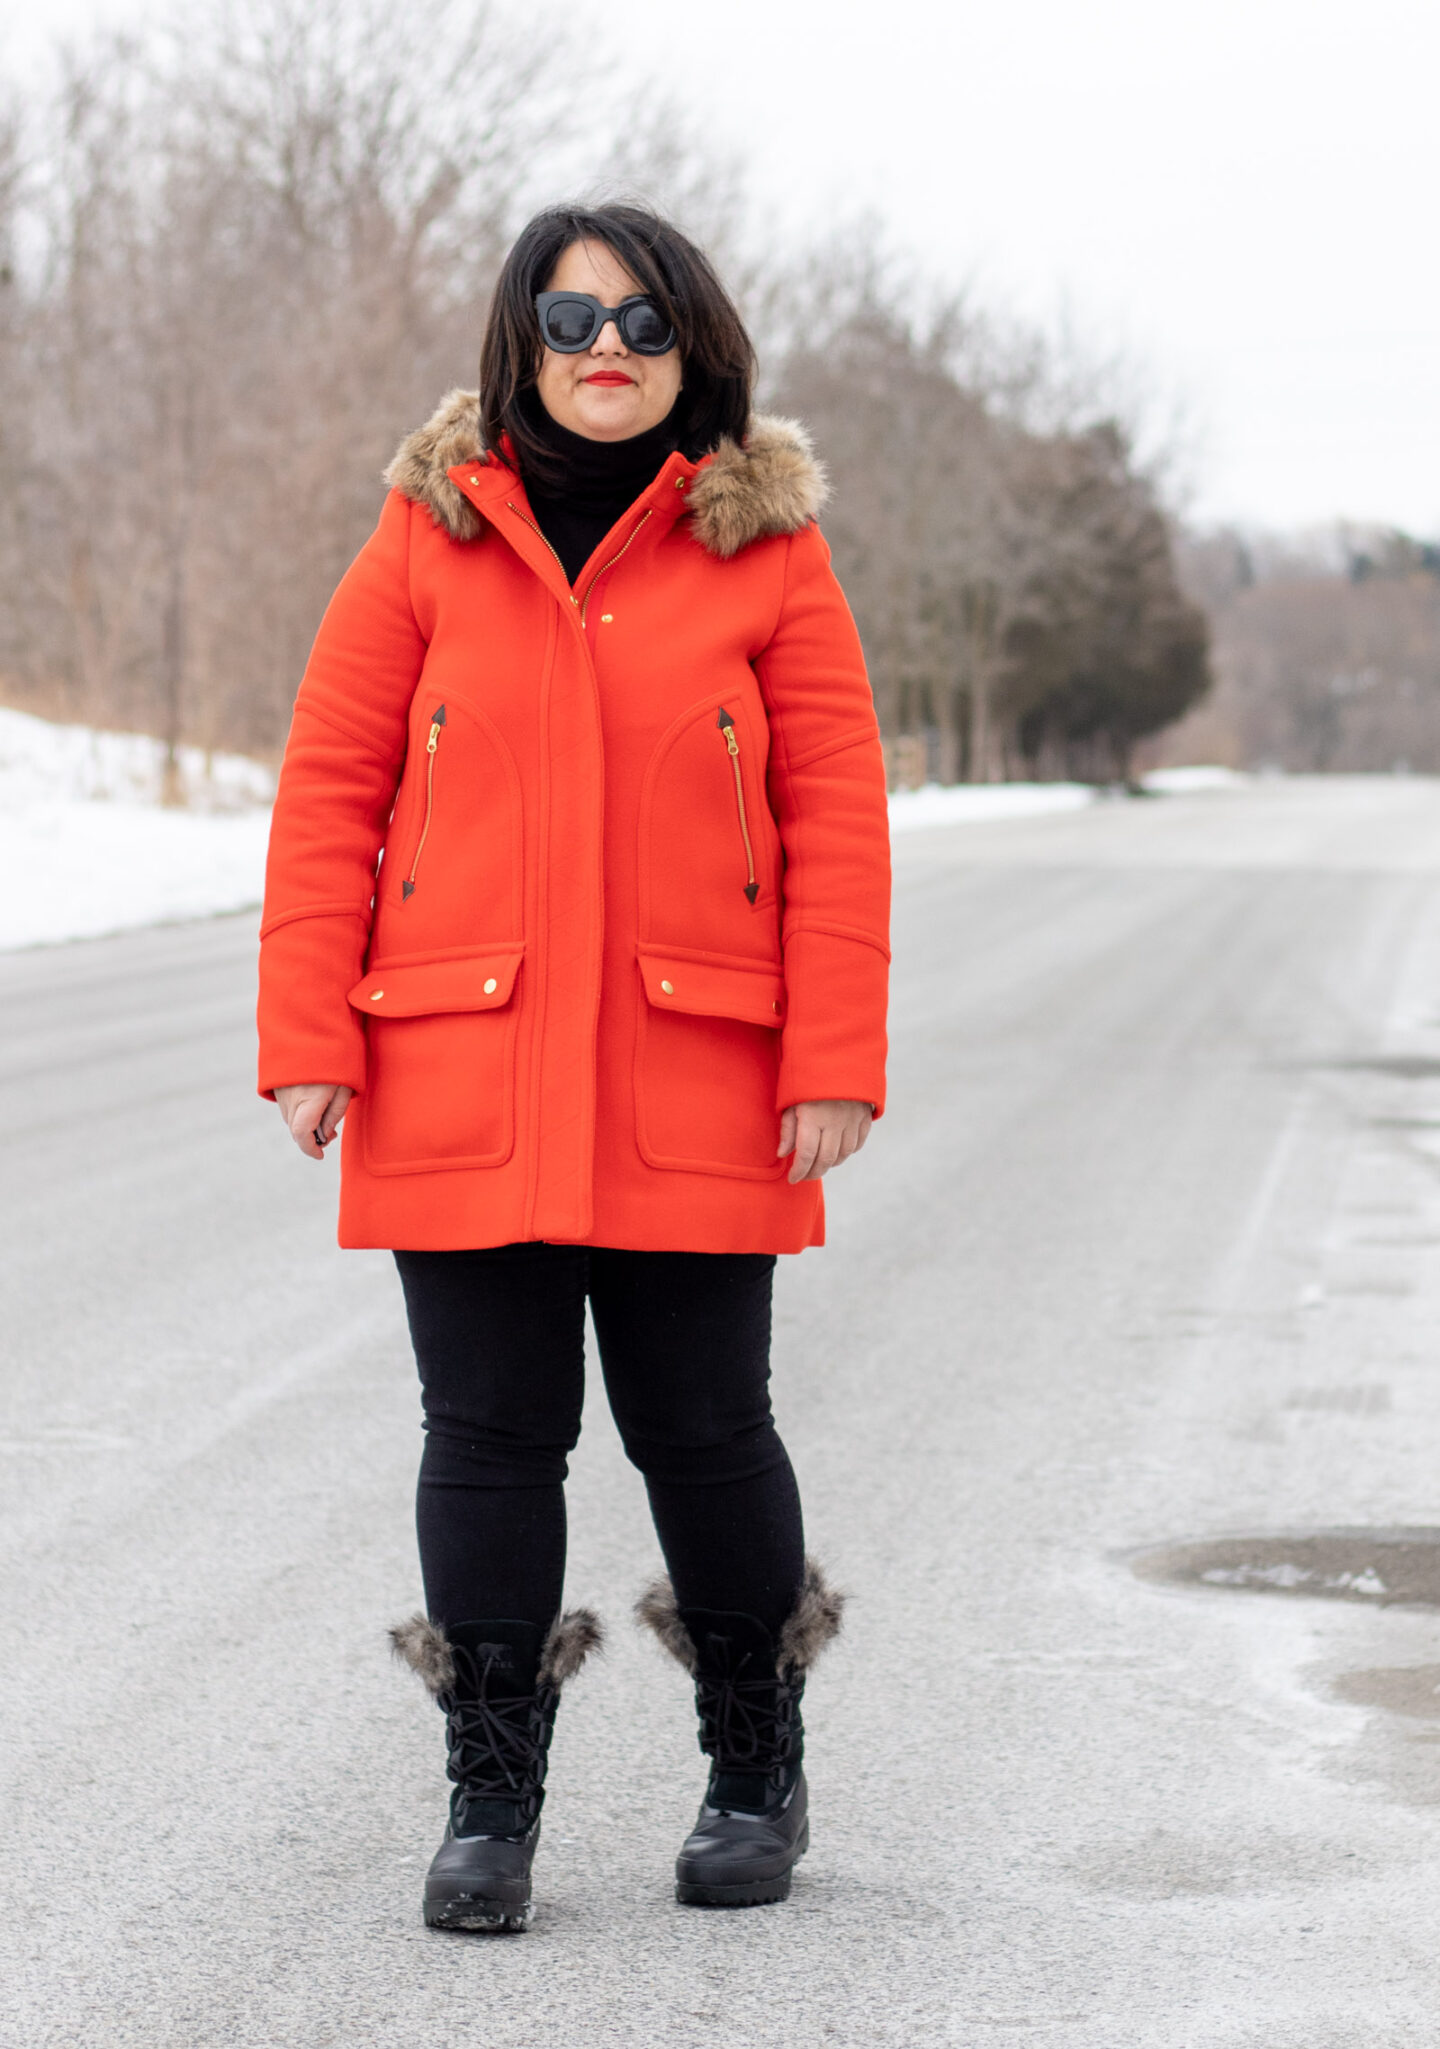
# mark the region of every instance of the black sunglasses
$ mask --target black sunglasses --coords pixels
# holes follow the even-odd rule
[[[643,295],[630,296],[615,307],[607,307],[591,295],[575,292],[547,291],[536,296],[542,339],[548,348],[561,353],[579,353],[589,348],[607,321],[613,319],[626,347],[640,354],[662,355],[676,345],[676,330],[653,300]]]

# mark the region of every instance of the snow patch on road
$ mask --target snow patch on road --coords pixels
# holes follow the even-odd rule
[[[1382,1599],[1388,1592],[1384,1581],[1371,1566],[1357,1573],[1326,1574],[1294,1563],[1284,1562],[1267,1566],[1246,1564],[1228,1568],[1212,1568],[1199,1574],[1203,1583],[1217,1586],[1273,1588],[1284,1591],[1303,1590],[1324,1593],[1353,1593]]]
[[[148,736],[53,724],[18,712],[0,709],[0,861],[12,884],[0,899],[0,950],[11,950],[247,908],[260,902],[273,778],[264,765],[241,756],[181,748],[177,762],[184,806],[162,807],[165,748]]]

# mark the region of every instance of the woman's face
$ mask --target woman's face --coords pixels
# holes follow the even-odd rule
[[[637,435],[660,423],[672,409],[681,387],[682,362],[678,346],[659,356],[638,354],[627,349],[613,320],[607,320],[586,352],[566,355],[544,347],[536,386],[545,409],[560,425],[584,437],[600,441],[618,441]],[[579,240],[565,248],[544,289],[585,292],[609,307],[644,290],[604,242]]]

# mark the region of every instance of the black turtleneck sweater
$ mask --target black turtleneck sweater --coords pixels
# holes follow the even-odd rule
[[[563,478],[541,481],[525,478],[527,494],[538,525],[559,557],[572,586],[603,537],[653,480],[678,444],[674,412],[656,426],[626,440],[611,443],[593,440],[560,426],[537,401],[529,408],[531,421],[564,468]]]

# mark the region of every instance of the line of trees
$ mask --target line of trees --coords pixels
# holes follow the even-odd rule
[[[838,489],[828,527],[840,573],[862,624],[883,731],[923,742],[925,771],[939,781],[990,781],[1016,775],[1125,780],[1138,742],[1178,718],[1209,686],[1204,612],[1179,588],[1171,522],[1118,419],[1068,396],[1033,338],[1001,336],[951,304],[919,335],[891,309],[909,295],[885,289],[867,274],[833,325],[782,354],[779,397],[815,427]]]
[[[985,780],[1008,774],[1127,776],[1135,746],[1195,704],[1208,686],[1206,620],[1177,578],[1172,520],[1121,419],[1025,334],[1003,333],[958,302],[906,319],[925,294],[901,289],[862,235],[803,260],[759,248],[733,173],[609,85],[557,65],[554,38],[485,0],[268,0],[199,11],[160,34],[102,39],[64,57],[43,107],[0,115],[0,691],[45,713],[271,755],[281,743],[306,650],[331,589],[375,519],[379,472],[396,441],[451,384],[471,381],[484,309],[504,248],[535,202],[581,186],[648,191],[686,218],[736,279],[763,346],[765,397],[811,424],[836,486],[826,524],[873,666],[878,710],[898,777]]]
[[[1239,767],[1314,772],[1440,772],[1440,548],[1394,530],[1341,527],[1286,541],[1225,530],[1182,543],[1182,574],[1212,620],[1216,685],[1212,698],[1166,736],[1154,758],[1204,758]]]

